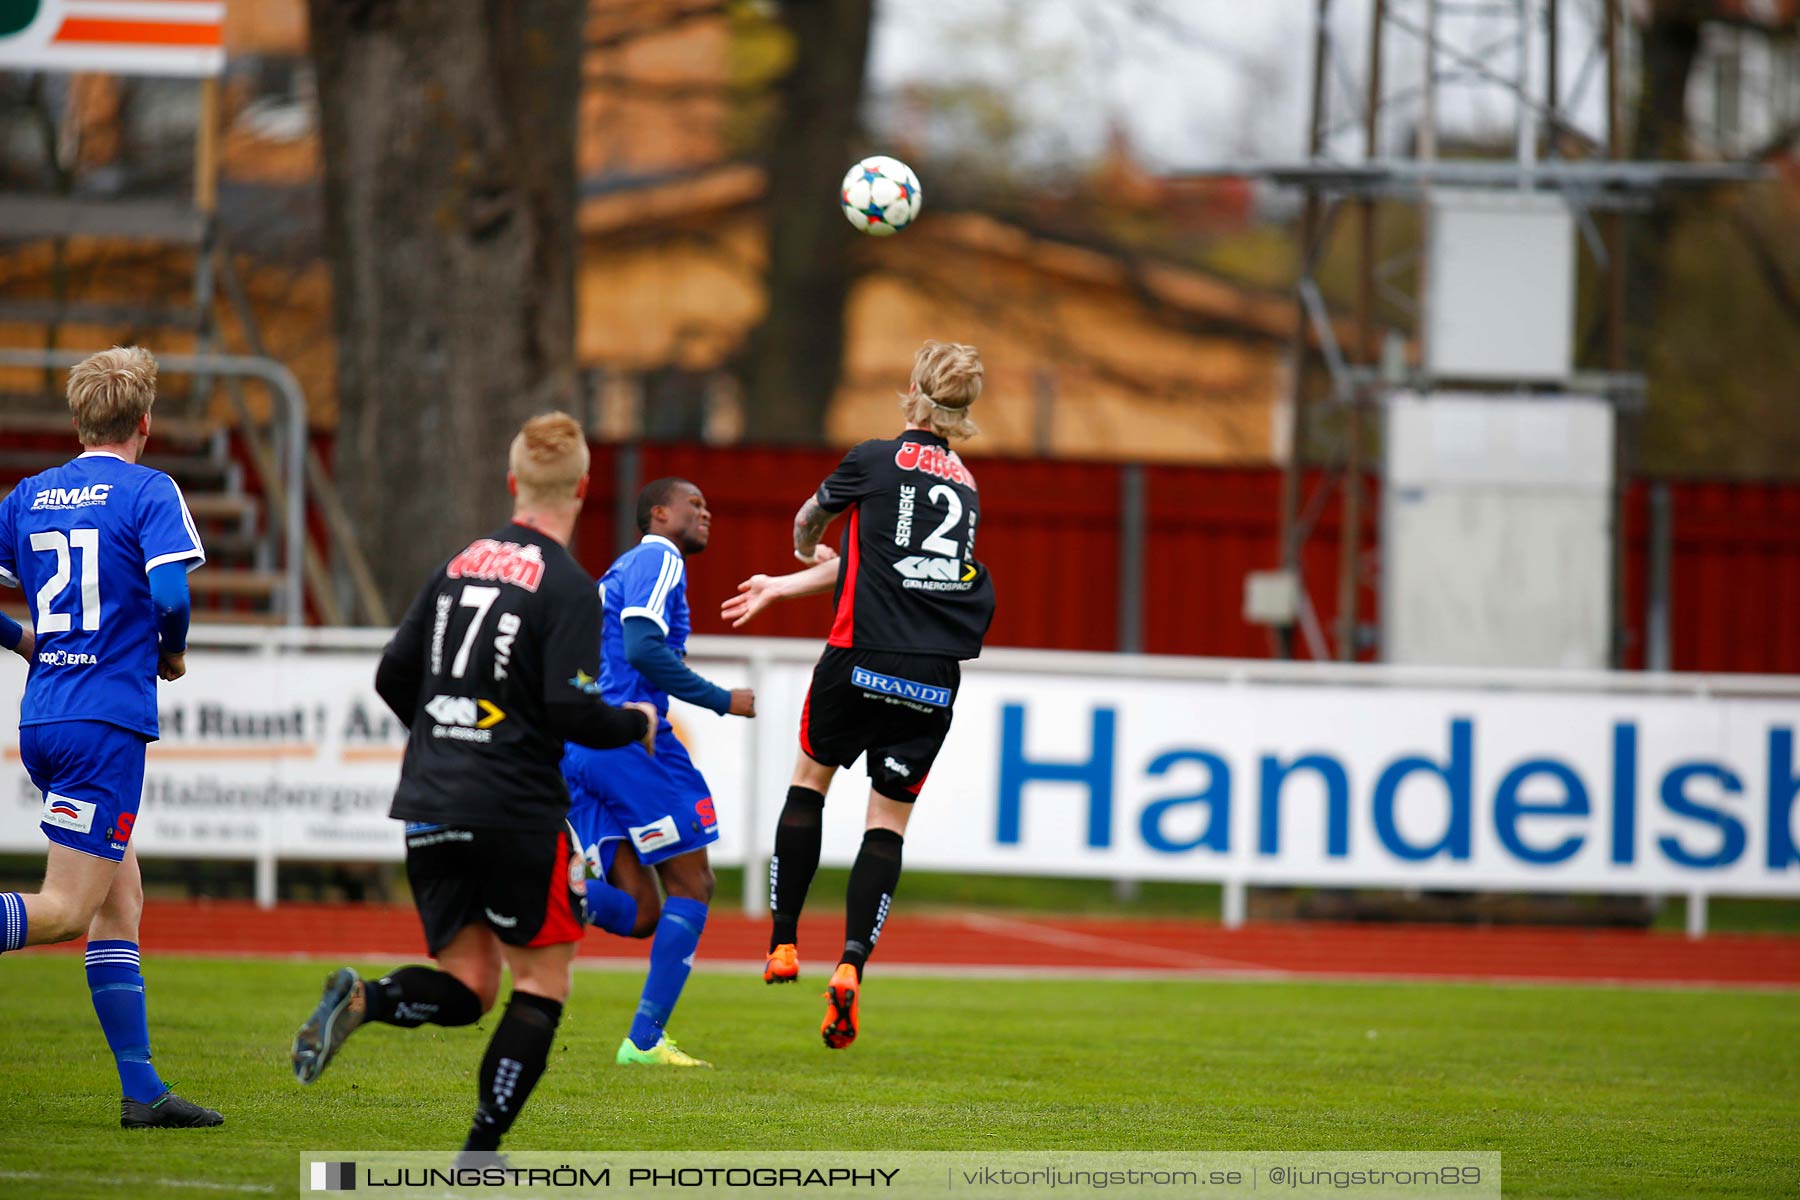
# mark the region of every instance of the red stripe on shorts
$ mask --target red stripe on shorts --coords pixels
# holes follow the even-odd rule
[[[559,831],[551,868],[544,923],[528,945],[534,948],[582,941],[584,931],[582,923],[573,910],[573,900],[568,881],[568,865],[572,853],[566,832]]]

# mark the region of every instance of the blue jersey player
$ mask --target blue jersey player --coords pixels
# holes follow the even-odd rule
[[[144,893],[131,837],[142,791],[147,743],[158,738],[156,679],[175,681],[184,674],[189,607],[186,573],[204,562],[202,545],[178,487],[168,475],[137,464],[150,430],[156,360],[143,349],[113,349],[92,355],[70,371],[66,395],[84,453],[61,466],[22,481],[0,504],[0,581],[23,590],[33,626],[0,625],[0,644],[17,645],[31,663],[20,715],[20,751],[25,768],[42,796],[41,826],[50,841],[44,887],[36,894],[0,893],[0,952],[87,936],[86,967],[94,1007],[114,1057],[123,1090],[121,1125],[127,1128],[217,1126],[223,1117],[172,1093],[152,1066],[137,939]]]
[[[600,689],[608,703],[650,702],[661,716],[653,756],[640,744],[602,751],[569,744],[562,764],[571,794],[570,821],[590,871],[604,877],[587,882],[586,906],[593,923],[622,936],[653,937],[648,977],[632,1024],[616,1055],[617,1063],[686,1066],[710,1065],[679,1050],[664,1031],[690,971],[715,884],[705,847],[718,839],[712,792],[674,733],[667,716],[671,695],[723,715],[755,716],[751,689],[726,690],[697,675],[683,662],[690,627],[684,558],[706,549],[711,517],[700,489],[683,479],[665,478],[645,486],[637,501],[637,523],[643,539],[614,563],[600,581],[603,615]],[[664,904],[645,867],[653,867],[669,897]]]

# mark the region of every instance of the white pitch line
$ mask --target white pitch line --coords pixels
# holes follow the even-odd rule
[[[80,1174],[0,1170],[0,1180],[15,1181],[41,1181],[78,1182],[114,1187],[129,1188],[150,1186],[239,1193],[270,1194],[277,1190],[271,1185],[234,1184],[197,1180],[129,1178]]]
[[[961,917],[961,923],[973,930],[1067,949],[1156,963],[1165,968],[1183,966],[1197,969],[1267,971],[1266,966],[1150,946],[1054,927],[1043,926],[1020,919],[987,914],[972,913]]]

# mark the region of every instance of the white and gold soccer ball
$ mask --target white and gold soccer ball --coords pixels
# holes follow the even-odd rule
[[[922,206],[922,192],[917,177],[909,166],[892,157],[877,155],[863,159],[851,167],[844,177],[840,193],[843,212],[852,225],[861,232],[878,237],[890,236],[904,229],[916,219]]]

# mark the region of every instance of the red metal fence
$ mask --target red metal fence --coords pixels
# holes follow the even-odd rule
[[[1800,674],[1800,483],[1670,482],[1668,488],[1670,531],[1670,664],[1675,670]],[[1646,614],[1651,554],[1651,493],[1656,484],[1640,481],[1631,483],[1626,494],[1624,607],[1625,665],[1634,669],[1646,665]]]
[[[1117,650],[1122,634],[1121,602],[1134,600],[1121,582],[1125,467],[1110,463],[974,458],[984,506],[978,553],[994,572],[1000,606],[989,644],[1084,650]],[[1800,484],[1669,482],[1671,667],[1678,670],[1800,673]],[[1277,566],[1280,471],[1274,468],[1143,467],[1145,548],[1141,586],[1135,589],[1144,650],[1155,653],[1263,658],[1272,650],[1267,633],[1241,617],[1245,573]],[[619,489],[672,473],[692,478],[706,491],[715,516],[712,546],[689,565],[696,632],[724,632],[716,607],[748,574],[789,570],[792,514],[839,458],[831,451],[646,444],[631,452],[609,445],[595,446],[593,491],[577,540],[578,557],[592,570],[602,570],[616,551],[614,507]],[[1624,537],[1625,569],[1621,628],[1626,666],[1645,666],[1652,533],[1650,483],[1635,480],[1626,491]],[[1312,603],[1327,634],[1335,631],[1339,494],[1315,495],[1315,477],[1306,479],[1302,494],[1321,506],[1303,566]],[[821,638],[830,621],[824,598],[779,607],[758,621],[756,633]],[[1364,550],[1373,581],[1379,496],[1370,489]],[[1375,589],[1359,587],[1359,622],[1376,622]],[[621,456],[635,452],[637,468],[620,476]]]
[[[1061,460],[989,459],[974,457],[984,509],[977,553],[994,571],[1000,606],[989,644],[1100,651],[1119,649],[1125,625],[1123,604],[1135,603],[1142,648],[1152,653],[1261,658],[1271,653],[1269,634],[1241,617],[1245,574],[1277,566],[1280,470],[1273,468],[1142,467],[1144,551],[1140,586],[1122,585],[1122,537],[1130,514],[1124,493],[1126,465]],[[1800,674],[1800,483],[1630,482],[1624,498],[1621,661],[1634,670],[1648,665],[1653,489],[1666,488],[1669,525],[1669,665],[1675,670]],[[716,607],[749,574],[789,570],[792,515],[840,457],[836,451],[646,443],[634,448],[594,445],[593,485],[575,549],[584,566],[598,574],[618,551],[618,493],[665,474],[692,478],[704,488],[715,515],[712,546],[688,565],[696,632],[726,632]],[[1316,494],[1319,478],[1306,478],[1302,497],[1319,509],[1302,568],[1308,592],[1323,630],[1335,634],[1339,494]],[[757,620],[753,633],[822,638],[830,622],[828,597],[780,605]],[[1372,483],[1364,506],[1366,585],[1358,589],[1360,623],[1375,623],[1379,494]],[[0,448],[18,450],[34,444],[16,437],[0,441]],[[19,475],[0,469],[0,490]]]

